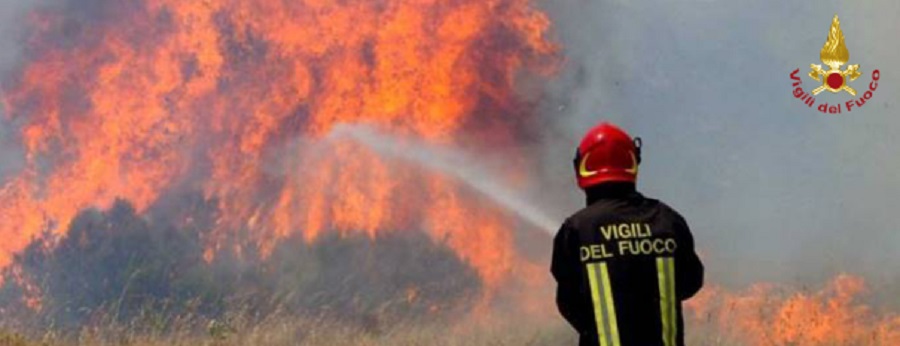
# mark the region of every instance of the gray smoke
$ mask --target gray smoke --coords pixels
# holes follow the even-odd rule
[[[5,76],[13,71],[20,61],[23,48],[20,40],[26,18],[27,11],[38,1],[10,0],[0,0],[0,77]],[[21,168],[23,155],[15,137],[16,131],[13,122],[7,118],[7,111],[0,101],[0,187],[5,182],[9,175],[13,174]],[[4,85],[0,82],[0,97],[4,92]]]
[[[570,184],[570,157],[582,131],[601,120],[613,120],[644,139],[645,156],[639,188],[648,195],[658,197],[682,212],[690,223],[714,281],[737,284],[760,280],[819,282],[841,271],[898,281],[900,253],[893,249],[900,241],[892,208],[900,203],[900,161],[894,159],[900,127],[895,100],[900,83],[897,73],[900,51],[892,42],[900,30],[896,17],[900,10],[900,2],[889,0],[858,2],[822,1],[687,1],[553,1],[542,6],[550,12],[567,59],[561,79],[551,86],[556,97],[546,108],[549,128],[544,147],[546,186],[574,210],[581,200]],[[852,86],[865,91],[875,67],[881,70],[881,82],[872,100],[862,108],[839,115],[826,115],[805,107],[791,95],[790,72],[799,67],[804,89],[811,90],[815,84],[806,76],[809,64],[817,62],[834,13],[839,14],[852,64],[860,64],[864,74]],[[825,92],[816,101],[841,102],[851,99],[846,93],[835,95]]]
[[[19,44],[17,35],[21,33],[24,16],[32,1],[14,0],[0,0],[0,72],[7,72],[10,67],[17,61],[21,52],[21,45]]]

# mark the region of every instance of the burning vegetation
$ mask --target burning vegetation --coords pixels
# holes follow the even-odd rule
[[[900,345],[900,316],[865,304],[863,295],[868,289],[863,279],[849,275],[838,275],[822,289],[812,292],[799,291],[782,285],[766,284],[756,284],[741,292],[730,292],[718,287],[708,287],[685,306],[691,315],[684,318],[692,320],[698,329],[695,333],[702,344],[736,344],[753,346],[798,345]]]
[[[535,116],[528,100],[513,91],[516,78],[550,72],[556,47],[544,39],[550,21],[525,0],[496,1],[355,1],[342,2],[200,1],[95,1],[88,3],[68,1],[36,10],[30,17],[26,64],[4,80],[4,104],[10,121],[20,125],[20,140],[26,156],[25,168],[4,185],[0,195],[0,234],[3,238],[0,265],[5,266],[36,237],[46,233],[63,236],[79,211],[88,208],[109,209],[117,199],[127,200],[138,215],[171,194],[194,190],[216,203],[217,217],[201,234],[206,262],[234,250],[229,240],[238,234],[264,258],[287,238],[299,238],[311,243],[333,232],[346,237],[365,235],[372,239],[394,232],[421,231],[446,244],[478,273],[489,294],[515,271],[532,269],[537,264],[518,260],[511,232],[516,220],[464,193],[458,183],[442,175],[386,160],[361,144],[322,140],[336,124],[368,124],[388,133],[408,135],[439,145],[510,146],[528,130],[522,125]],[[169,215],[174,227],[193,227],[194,215]]]
[[[204,260],[203,233],[215,219],[215,205],[198,197],[182,207],[197,219],[192,226],[179,228],[166,219],[169,212],[154,208],[141,215],[127,202],[119,200],[108,210],[85,210],[75,217],[65,235],[58,237],[49,233],[34,241],[16,257],[5,273],[0,299],[4,302],[2,316],[7,321],[74,330],[86,325],[140,321],[161,316],[194,316],[207,319],[221,319],[227,312],[241,310],[251,316],[268,316],[278,312],[289,315],[336,319],[374,329],[385,323],[451,316],[466,311],[479,291],[480,283],[477,273],[464,263],[448,248],[416,233],[377,235],[374,239],[359,235],[340,237],[330,233],[310,243],[298,236],[285,237],[265,258],[238,235],[227,240],[229,246],[211,261]],[[153,324],[157,328],[174,328],[167,323],[178,321],[166,319],[164,325]]]
[[[411,0],[285,1],[65,0],[37,7],[28,18],[25,59],[19,69],[2,77],[2,106],[24,154],[24,167],[0,184],[0,326],[16,330],[76,332],[91,345],[92,337],[122,326],[130,333],[148,333],[151,344],[196,344],[197,330],[218,341],[240,331],[246,335],[221,344],[378,344],[420,344],[446,338],[447,329],[428,327],[429,321],[451,326],[456,336],[445,344],[559,344],[573,339],[558,322],[541,325],[553,330],[546,335],[483,336],[482,317],[498,306],[514,305],[521,314],[505,328],[521,331],[528,315],[555,318],[545,254],[531,254],[515,230],[535,231],[447,174],[384,155],[360,142],[336,140],[328,135],[341,124],[360,124],[439,147],[501,150],[508,159],[501,177],[519,185],[530,181],[528,166],[536,163],[521,146],[537,132],[539,94],[530,94],[525,82],[553,74],[560,60],[558,47],[547,39],[551,21],[528,0]],[[894,345],[900,343],[900,321],[895,315],[877,312],[855,300],[866,285],[855,277],[839,277],[824,291],[804,294],[761,285],[737,294],[718,288],[707,289],[689,307],[690,323],[703,332],[696,344],[799,345],[864,344]],[[317,330],[334,330],[351,335],[341,342],[324,340]],[[0,342],[23,342],[18,336],[0,336]],[[531,232],[549,245],[549,236]],[[851,326],[854,332],[832,333]]]
[[[531,134],[536,98],[515,90],[516,81],[549,74],[555,66],[557,46],[545,39],[550,20],[526,0],[476,1],[210,1],[103,0],[50,2],[30,13],[23,65],[2,79],[5,121],[16,126],[25,163],[22,170],[4,181],[0,193],[0,265],[3,269],[2,312],[9,324],[78,330],[82,326],[144,319],[148,315],[194,315],[215,320],[236,309],[258,317],[286,311],[285,315],[340,319],[368,326],[415,317],[419,321],[449,316],[503,301],[495,295],[501,286],[533,286],[541,281],[542,263],[519,253],[512,233],[518,221],[447,175],[384,156],[360,143],[328,139],[332,130],[340,124],[361,124],[437,146],[478,148],[489,144],[522,158],[516,143]],[[509,167],[509,179],[527,179],[519,173],[529,162],[521,160]]]

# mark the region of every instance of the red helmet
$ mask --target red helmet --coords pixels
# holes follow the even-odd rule
[[[583,189],[606,182],[636,182],[640,160],[640,154],[641,142],[640,138],[633,139],[624,131],[611,123],[603,122],[586,133],[577,149],[574,161],[574,166],[579,187]]]

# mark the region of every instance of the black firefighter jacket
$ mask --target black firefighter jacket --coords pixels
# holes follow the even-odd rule
[[[630,187],[588,192],[589,205],[566,220],[554,240],[551,271],[558,284],[556,301],[559,311],[581,336],[579,345],[628,346],[684,346],[682,310],[681,302],[691,297],[701,288],[703,280],[703,267],[694,250],[693,239],[686,222],[678,213],[660,201],[646,198]]]

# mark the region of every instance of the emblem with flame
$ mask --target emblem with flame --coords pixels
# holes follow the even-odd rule
[[[823,63],[831,69],[826,72],[821,65],[811,64],[812,71],[808,74],[811,78],[817,81],[821,81],[822,85],[812,91],[812,95],[816,95],[826,90],[836,93],[841,91],[845,91],[856,97],[856,90],[847,85],[848,81],[852,81],[858,78],[861,74],[859,71],[859,65],[849,65],[847,69],[843,71],[839,68],[849,61],[849,52],[845,44],[843,34],[840,27],[840,23],[837,15],[835,15],[826,41],[820,53],[820,57]]]

